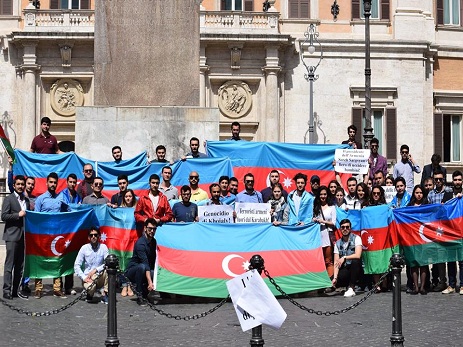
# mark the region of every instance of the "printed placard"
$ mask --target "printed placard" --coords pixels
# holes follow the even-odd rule
[[[367,174],[369,165],[368,161],[370,154],[370,150],[364,149],[335,149],[335,159],[336,163],[335,167],[335,171],[340,173]]]
[[[271,205],[268,203],[235,203],[236,223],[271,223],[271,217],[270,213]]]
[[[206,205],[204,206],[198,206],[198,212],[199,222],[216,223],[234,223],[233,218],[233,207],[230,205]]]
[[[387,203],[389,204],[392,200],[396,194],[396,190],[394,186],[382,186],[385,192],[385,198]]]

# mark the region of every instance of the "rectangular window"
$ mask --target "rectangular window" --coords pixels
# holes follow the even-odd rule
[[[461,162],[461,143],[460,139],[461,133],[461,115],[443,115],[442,119],[443,123],[443,130],[442,128],[443,136],[443,158],[444,162]]]
[[[308,0],[288,0],[288,6],[289,10],[288,17],[291,18],[299,18],[303,19],[306,18],[306,19],[310,18],[310,1]]]
[[[13,0],[0,0],[0,15],[13,15]]]
[[[50,9],[90,9],[90,1],[92,0],[50,0]]]
[[[254,9],[254,1],[252,0],[222,0],[221,3],[221,10],[236,11],[253,11]]]
[[[371,0],[371,12],[370,19],[383,20],[390,20],[390,0]],[[364,19],[364,0],[352,0],[352,19]]]
[[[444,13],[444,24],[447,25],[460,25],[460,0],[444,0],[443,7]]]

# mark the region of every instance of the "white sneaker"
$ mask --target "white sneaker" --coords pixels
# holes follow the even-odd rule
[[[352,297],[356,295],[355,291],[350,287],[349,287],[347,291],[344,293],[344,297]]]
[[[441,292],[443,294],[448,294],[455,293],[455,289],[450,286],[447,286],[449,287]]]
[[[72,289],[71,291],[71,295],[76,295],[77,294],[76,290]]]

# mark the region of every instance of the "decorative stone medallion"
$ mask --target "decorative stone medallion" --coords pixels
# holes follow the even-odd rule
[[[54,111],[58,114],[62,116],[71,116],[75,115],[77,105],[78,106],[82,106],[84,103],[84,94],[83,89],[81,85],[78,81],[72,79],[67,78],[56,81],[51,87],[50,92],[51,106]]]
[[[241,81],[232,81],[234,80],[225,82],[219,89],[218,92],[218,106],[220,110],[226,117],[233,118],[239,118],[243,117],[250,111],[252,104],[252,93],[249,87],[245,82]]]

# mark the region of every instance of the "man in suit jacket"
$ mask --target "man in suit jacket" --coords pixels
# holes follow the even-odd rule
[[[433,154],[431,158],[431,164],[428,164],[423,167],[421,182],[422,186],[423,185],[426,178],[433,178],[433,174],[434,170],[438,169],[442,171],[444,175],[444,184],[446,181],[447,173],[446,168],[441,166],[440,164],[441,160],[441,156],[438,154]]]
[[[23,272],[24,262],[24,217],[26,214],[26,210],[30,208],[30,203],[28,198],[24,193],[26,181],[25,176],[19,175],[14,178],[13,187],[14,191],[8,196],[4,200],[1,213],[1,218],[5,223],[5,228],[3,238],[6,245],[6,255],[4,267],[4,275],[3,298],[11,300],[14,297],[19,297],[27,300],[27,295],[18,291]]]

